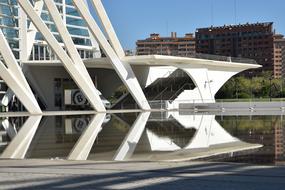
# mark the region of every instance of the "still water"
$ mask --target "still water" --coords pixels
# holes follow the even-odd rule
[[[148,113],[150,112],[137,113],[108,114],[65,116],[37,116],[0,118],[0,157],[4,159],[10,158],[15,159],[66,159],[70,160],[123,161],[167,161],[200,160],[216,161],[239,162],[261,164],[285,164],[285,128],[282,114],[267,114],[241,113],[215,113],[165,112]]]

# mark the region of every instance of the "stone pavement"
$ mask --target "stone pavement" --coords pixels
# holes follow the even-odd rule
[[[44,160],[0,160],[0,189],[95,189],[187,189],[196,190],[201,189],[210,190],[217,189],[254,189],[258,190],[269,189],[273,189],[280,190],[285,188],[285,166],[273,167],[275,166],[262,166],[242,164],[224,163],[194,162],[104,162],[82,161]]]

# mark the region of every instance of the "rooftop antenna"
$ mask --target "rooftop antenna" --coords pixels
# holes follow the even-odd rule
[[[169,33],[169,23],[167,19],[166,24],[166,37]]]
[[[234,14],[235,24],[237,24],[237,2],[238,1],[234,0]]]
[[[213,0],[211,0],[211,24],[213,27],[214,23],[214,9]]]

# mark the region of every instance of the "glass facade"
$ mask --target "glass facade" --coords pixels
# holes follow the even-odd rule
[[[19,60],[19,50],[20,52],[19,45],[19,32],[18,13],[18,8],[17,1],[15,0],[0,0],[0,27],[8,42],[17,60],[18,58]]]
[[[59,11],[74,42],[77,47],[80,54],[81,58],[86,59],[95,57],[96,53],[100,52],[99,48],[94,50],[89,33],[85,21],[81,17],[74,6],[71,0],[54,0]],[[16,0],[0,0],[0,27],[7,39],[9,44],[15,55],[17,59],[20,59],[19,36],[19,6]],[[43,37],[40,33],[36,33],[34,44],[29,58],[31,60],[57,60],[56,56],[49,46],[48,46]],[[42,10],[41,17],[50,30],[58,41],[60,43],[62,43],[62,40],[51,17],[48,12],[46,6],[44,5]],[[31,23],[28,18],[27,24],[28,28]],[[34,0],[29,1],[34,5]]]

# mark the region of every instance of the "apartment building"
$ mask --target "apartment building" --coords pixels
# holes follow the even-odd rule
[[[227,56],[236,57],[241,57],[246,58],[253,59],[259,64],[263,66],[263,67],[254,71],[255,74],[266,71],[273,73],[274,69],[274,53],[273,38],[274,34],[272,22],[268,22],[264,23],[247,24],[231,25],[227,25],[215,27],[199,28],[196,31],[196,52],[199,53],[211,54]]]
[[[137,55],[151,55],[153,54],[162,55],[181,56],[186,57],[195,54],[195,39],[192,33],[187,34],[186,33],[184,37],[178,37],[176,32],[172,32],[170,37],[163,37],[156,33],[150,34],[150,37],[143,40],[138,40],[136,43],[137,47],[136,49]]]

